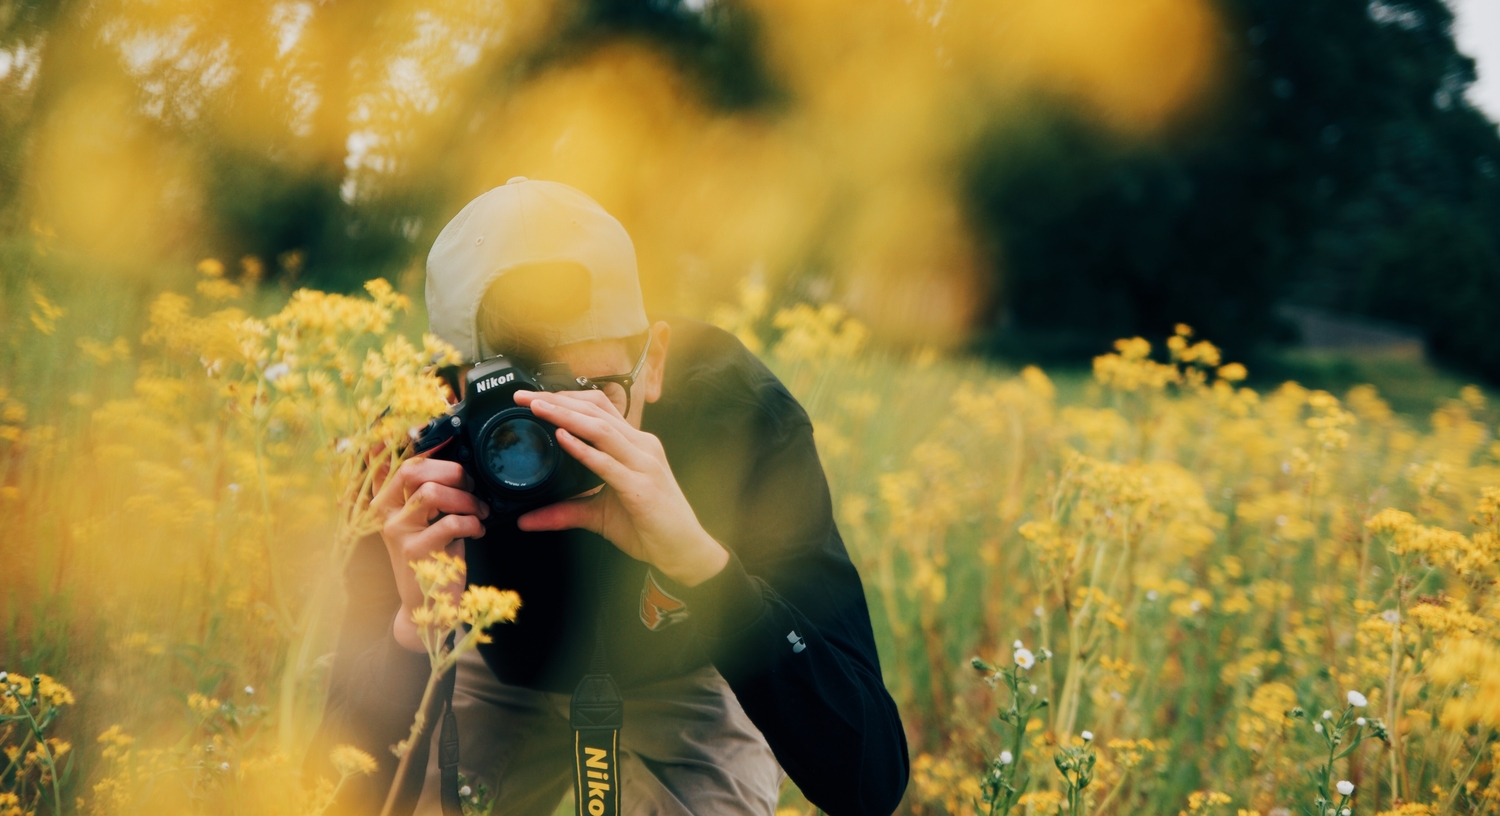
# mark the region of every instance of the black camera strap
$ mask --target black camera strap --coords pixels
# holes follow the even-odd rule
[[[573,693],[570,703],[570,723],[575,735],[575,811],[578,816],[616,816],[620,815],[619,752],[619,734],[623,721],[623,700],[613,679],[606,669],[605,648],[605,627],[607,620],[606,543],[601,542],[596,556],[595,587],[599,603],[593,649],[588,669]],[[457,722],[453,707],[457,670],[455,666],[442,679],[439,692],[443,705],[439,742],[440,799],[443,816],[463,816],[458,780],[460,747]]]
[[[598,606],[593,651],[588,669],[573,693],[570,704],[570,718],[575,737],[575,813],[579,816],[620,816],[619,735],[623,720],[623,700],[615,683],[605,667],[605,627],[607,620],[606,543],[601,541],[597,552],[595,589]]]

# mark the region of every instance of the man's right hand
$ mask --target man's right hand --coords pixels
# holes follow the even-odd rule
[[[489,508],[472,494],[474,484],[459,463],[423,458],[408,459],[381,487],[372,504],[376,513],[383,518],[382,537],[385,542],[402,603],[393,625],[394,637],[404,648],[419,652],[425,651],[411,614],[423,605],[423,597],[410,563],[428,558],[440,551],[462,558],[464,551],[464,539],[481,537],[486,533],[482,521],[489,516]],[[455,595],[462,592],[462,586],[452,588]]]

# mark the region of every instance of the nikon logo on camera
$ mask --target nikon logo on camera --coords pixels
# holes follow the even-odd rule
[[[510,372],[505,374],[487,378],[480,381],[475,385],[475,390],[480,393],[512,381],[515,379],[515,372]]]

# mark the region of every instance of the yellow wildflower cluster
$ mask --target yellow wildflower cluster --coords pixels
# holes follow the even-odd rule
[[[1190,794],[1188,798],[1188,806],[1187,810],[1179,812],[1179,816],[1185,816],[1190,813],[1202,813],[1206,814],[1217,812],[1219,808],[1232,802],[1232,798],[1225,793],[1213,791],[1197,791]]]
[[[915,814],[971,814],[986,785],[1018,784],[1009,813],[1306,813],[1319,795],[1310,772],[1355,815],[1490,814],[1500,807],[1500,681],[1500,453],[1494,412],[1477,388],[1440,402],[1425,423],[1401,417],[1368,385],[1338,395],[1289,383],[1263,391],[1243,386],[1249,372],[1183,326],[1162,344],[1127,338],[1077,376],[868,350],[860,323],[832,306],[772,310],[765,287],[751,286],[715,319],[760,353],[809,411],[845,542],[864,579],[886,681],[903,714],[915,760],[906,808]],[[405,331],[406,298],[378,280],[358,296],[299,291],[277,309],[245,261],[232,282],[222,263],[204,263],[195,280],[143,307],[143,331],[112,337],[80,307],[31,291],[0,317],[32,343],[78,352],[56,379],[69,389],[39,394],[45,383],[0,381],[0,499],[7,514],[2,588],[22,643],[9,648],[70,682],[79,697],[49,678],[11,676],[17,696],[0,698],[7,762],[30,763],[0,784],[0,815],[70,809],[102,816],[150,812],[322,813],[343,783],[367,774],[374,759],[341,746],[329,756],[341,779],[302,785],[295,779],[318,719],[347,557],[376,529],[368,499],[408,452],[411,430],[444,410],[448,395],[432,369],[458,358],[438,341]],[[515,593],[464,585],[462,563],[446,557],[416,564],[427,602],[415,614],[436,673],[517,610]],[[999,744],[984,712],[1008,711],[1013,697],[1027,701]],[[1334,727],[1366,735],[1351,751],[1329,757],[1326,739]],[[39,739],[14,717],[58,711]],[[967,665],[977,653],[991,681],[1009,671],[1007,684],[978,682]],[[57,756],[76,764],[70,781],[52,772]],[[1080,789],[1077,763],[1087,756],[1094,778]]]
[[[1389,730],[1391,748],[1372,737],[1335,767],[1360,779],[1360,813],[1400,800],[1454,801],[1453,812],[1474,813],[1497,767],[1479,754],[1487,711],[1500,710],[1483,676],[1500,676],[1491,666],[1495,540],[1490,534],[1500,498],[1500,447],[1477,389],[1439,405],[1426,432],[1404,421],[1367,385],[1339,396],[1289,383],[1265,393],[1241,386],[1249,372],[1180,325],[1159,358],[1145,338],[1127,338],[1095,360],[1091,382],[1057,384],[1033,368],[1008,377],[958,363],[942,368],[875,358],[865,367],[779,357],[773,344],[767,359],[810,411],[851,552],[867,582],[888,681],[913,731],[921,770],[910,798],[917,813],[972,813],[962,777],[943,787],[960,762],[988,775],[996,759],[973,755],[973,716],[991,694],[1003,711],[1006,693],[964,677],[963,656],[977,652],[989,664],[1010,665],[1014,640],[1056,656],[1030,672],[1031,692],[1049,702],[1010,761],[1030,763],[1031,786],[1015,805],[1052,812],[1061,802],[1062,780],[1047,768],[1050,746],[1072,745],[1083,729],[1098,735],[1099,778],[1083,795],[1109,813],[1224,810],[1251,813],[1303,812],[1313,804],[1308,773],[1328,758],[1286,715],[1296,707],[1319,713],[1358,688],[1366,706],[1358,715]],[[1124,770],[1145,762],[1139,741],[1175,748],[1150,752],[1174,772],[1160,776]],[[1382,514],[1379,500],[1410,515]],[[879,405],[873,419],[859,405]]]
[[[0,786],[0,813],[32,814],[45,801],[53,813],[61,813],[60,779],[71,757],[61,766],[72,747],[70,741],[49,735],[64,706],[75,704],[74,694],[66,687],[44,673],[29,677],[0,670]]]

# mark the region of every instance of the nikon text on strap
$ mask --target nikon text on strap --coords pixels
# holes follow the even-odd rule
[[[620,815],[619,752],[619,732],[623,719],[623,702],[612,678],[607,674],[589,674],[582,679],[573,694],[571,702],[571,723],[575,736],[575,765],[576,771],[575,798],[577,816],[616,816]]]
[[[616,685],[606,669],[605,650],[605,625],[607,621],[606,564],[608,543],[601,542],[596,557],[596,596],[599,600],[594,646],[588,670],[574,691],[570,702],[570,718],[575,737],[575,811],[578,816],[620,816],[619,732],[623,722],[623,701]]]

